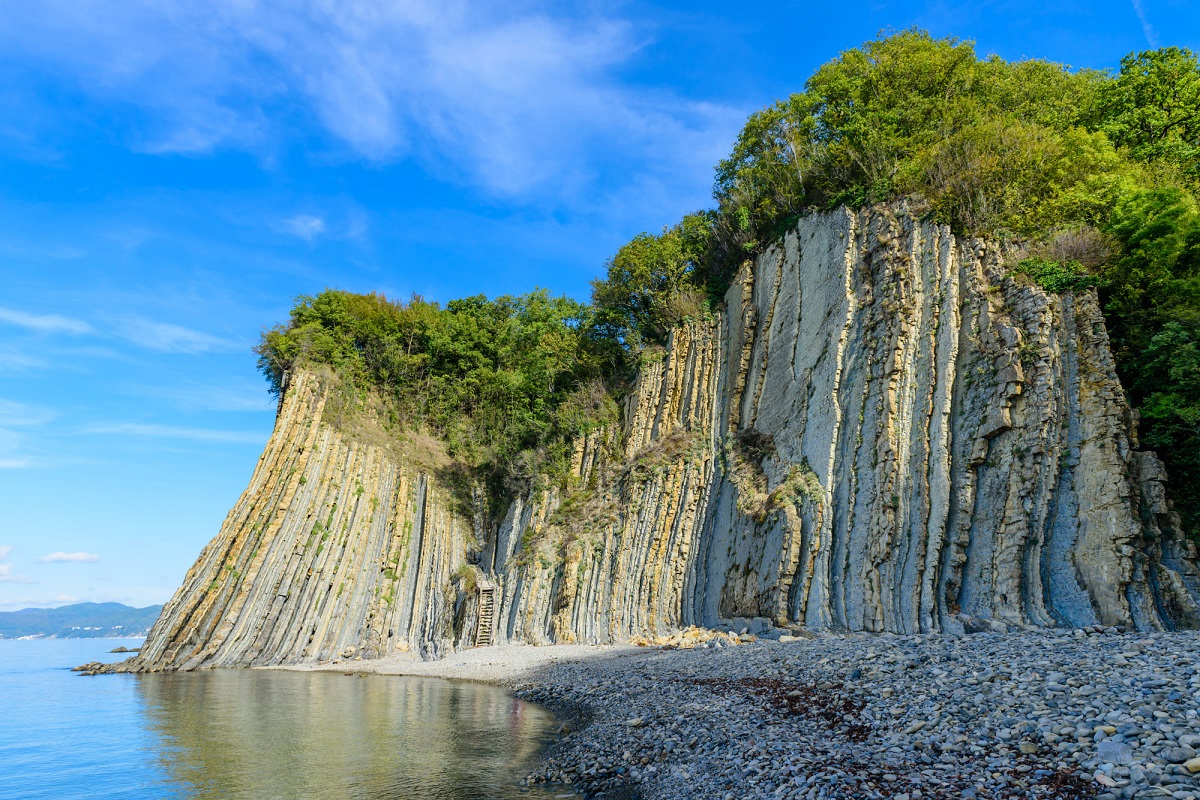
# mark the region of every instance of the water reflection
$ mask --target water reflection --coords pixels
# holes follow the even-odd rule
[[[190,798],[352,798],[356,800],[396,800],[414,798],[453,800],[540,796],[532,792],[518,793],[514,785],[546,740],[554,718],[542,708],[521,702],[495,687],[423,678],[241,670],[143,676],[137,681],[150,728],[162,737],[161,764],[178,796]]]

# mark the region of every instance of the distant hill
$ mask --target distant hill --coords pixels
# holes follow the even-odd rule
[[[0,612],[0,639],[11,639],[28,636],[67,638],[92,638],[145,635],[160,613],[162,606],[156,605],[143,608],[135,608],[114,602],[104,603],[87,602],[52,608],[30,608],[9,612]]]

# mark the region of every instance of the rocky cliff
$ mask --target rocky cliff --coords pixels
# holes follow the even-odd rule
[[[618,429],[599,430],[577,442],[568,485],[517,498],[496,519],[432,442],[388,432],[362,409],[348,425],[335,378],[301,373],[287,387],[275,429],[249,486],[166,608],[138,656],[122,669],[150,670],[289,663],[410,651],[433,654],[477,643],[479,587],[495,587],[491,641],[604,642],[696,624],[746,619],[761,625],[904,632],[951,630],[983,620],[994,626],[1117,624],[1153,629],[1200,625],[1196,555],[1165,498],[1161,462],[1137,448],[1136,425],[1117,378],[1095,294],[1053,295],[1007,276],[999,246],[960,238],[895,204],[858,212],[843,210],[808,217],[739,274],[718,317],[677,327],[664,350],[648,352]]]

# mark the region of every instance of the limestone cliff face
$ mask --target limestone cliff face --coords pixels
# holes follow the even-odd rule
[[[598,433],[577,444],[574,473],[576,489],[565,499],[552,492],[515,502],[499,528],[494,548],[485,553],[483,568],[502,577],[504,589],[498,632],[503,639],[535,642],[611,641],[644,632],[664,632],[690,619],[693,574],[704,529],[709,498],[721,456],[716,423],[719,414],[721,322],[685,325],[675,330],[663,354],[643,366],[637,386],[625,404],[623,431]]]
[[[226,519],[218,536],[204,549],[154,626],[131,668],[170,669],[290,663],[349,655],[376,656],[411,647],[434,653],[454,646],[454,573],[465,561],[475,530],[431,473],[400,463],[387,449],[347,438],[324,418],[329,392],[323,377],[302,373],[289,387],[273,432],[248,487]]]
[[[305,373],[293,380],[252,482],[126,669],[173,669],[296,662],[414,650],[429,654],[476,643],[476,587],[485,580],[497,587],[493,641],[596,642],[737,618],[761,618],[773,625],[904,632],[956,629],[963,614],[1015,625],[1126,624],[1142,629],[1200,625],[1196,557],[1166,499],[1159,459],[1137,449],[1135,425],[1116,375],[1095,293],[1055,296],[1006,277],[999,248],[984,241],[960,240],[897,204],[861,212],[839,211],[810,216],[737,276],[719,318],[677,327],[663,351],[648,354],[618,430],[597,430],[577,443],[569,486],[516,499],[499,521],[445,477],[449,470],[375,436],[354,435],[330,421],[327,380]]]
[[[1019,624],[1128,624],[1143,628],[1197,624],[1195,552],[1181,538],[1162,495],[1161,468],[1154,455],[1135,451],[1130,416],[1114,367],[1094,293],[1056,296],[1006,278],[999,249],[983,241],[958,241],[943,228],[914,220],[902,206],[859,214],[844,211],[807,218],[731,289],[720,438],[770,443],[756,487],[736,468],[719,475],[708,509],[703,562],[697,565],[696,615],[700,618],[759,615],[819,627],[910,633],[952,627],[959,612]],[[786,507],[764,517],[744,513],[750,492],[775,491],[797,482]]]

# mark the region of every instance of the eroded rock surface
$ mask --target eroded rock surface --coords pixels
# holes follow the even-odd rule
[[[570,486],[521,497],[495,513],[436,456],[436,443],[392,447],[377,427],[340,425],[328,408],[331,380],[308,372],[290,382],[274,431],[248,489],[190,572],[128,669],[179,669],[367,657],[408,649],[431,655],[475,642],[478,581],[497,585],[494,642],[607,642],[694,624],[915,632],[962,629],[964,619],[993,625],[1121,625],[1146,630],[1200,625],[1196,556],[1165,496],[1161,461],[1137,448],[1135,423],[1117,378],[1095,293],[1056,296],[1006,277],[1001,249],[981,240],[961,240],[898,204],[857,212],[842,210],[807,217],[735,279],[721,316],[677,327],[664,351],[647,358],[617,430],[598,430],[577,443]]]

